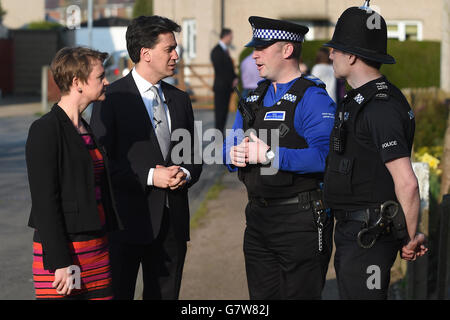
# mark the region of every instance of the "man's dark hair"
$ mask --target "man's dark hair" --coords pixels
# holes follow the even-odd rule
[[[223,28],[221,31],[220,35],[220,39],[221,39],[226,36],[232,33],[232,30],[228,28]]]
[[[134,19],[128,27],[126,33],[127,50],[131,59],[134,63],[138,63],[140,60],[140,54],[141,48],[153,48],[158,42],[158,38],[160,34],[172,32],[181,32],[181,26],[169,19],[164,17],[153,15],[155,16],[141,16]]]
[[[290,57],[288,57],[294,59],[299,62],[300,62],[301,55],[302,51],[302,43],[300,42],[290,42],[286,41],[283,43],[288,43],[292,44],[293,48],[293,51]]]
[[[359,56],[356,57],[361,60],[364,63],[369,66],[378,70],[380,70],[382,63],[366,59]]]

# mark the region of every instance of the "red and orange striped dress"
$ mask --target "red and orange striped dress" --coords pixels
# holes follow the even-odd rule
[[[33,276],[36,295],[36,299],[70,299],[93,300],[108,300],[113,298],[112,289],[111,270],[110,266],[108,244],[105,230],[89,234],[78,235],[69,235],[70,242],[67,244],[70,250],[73,258],[73,264],[80,267],[81,275],[81,289],[72,289],[72,293],[68,296],[59,295],[52,286],[54,279],[54,270],[47,270],[43,269],[42,246],[39,239],[39,233],[37,229],[34,234],[33,251]],[[101,180],[104,173],[104,164],[102,155],[96,147],[90,134],[82,134],[81,136],[87,147],[94,163],[94,168],[96,188],[95,186],[98,211],[103,225],[105,225],[105,215],[101,199]]]

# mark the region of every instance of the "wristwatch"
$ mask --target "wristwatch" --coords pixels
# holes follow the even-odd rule
[[[275,153],[271,150],[270,146],[268,150],[267,149],[265,156],[266,154],[267,161],[263,163],[265,164],[267,164],[270,163],[275,157]]]

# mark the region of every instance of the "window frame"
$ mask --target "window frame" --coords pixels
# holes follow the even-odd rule
[[[417,39],[414,41],[423,41],[423,25],[422,21],[414,20],[389,20],[385,22],[389,28],[390,25],[396,25],[397,27],[397,31],[389,31],[388,29],[388,39],[397,39],[400,41],[405,41],[406,39],[406,26],[417,26]]]

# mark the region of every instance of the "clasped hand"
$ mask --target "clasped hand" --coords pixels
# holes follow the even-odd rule
[[[266,152],[270,148],[265,142],[260,139],[251,131],[250,137],[245,137],[239,145],[233,146],[230,150],[230,156],[231,162],[234,166],[239,167],[244,167],[248,164],[252,164],[263,163],[267,162]]]
[[[425,237],[423,233],[419,233],[413,238],[415,239],[410,240],[406,245],[402,247],[401,254],[402,259],[409,261],[414,261],[418,257],[423,256],[428,250],[429,249],[424,246],[425,241]]]
[[[159,165],[157,165],[154,171],[153,176],[153,185],[157,187],[166,189],[167,188],[174,190],[178,189],[182,187],[186,184],[186,173],[182,170],[180,166],[174,166],[166,167]]]

